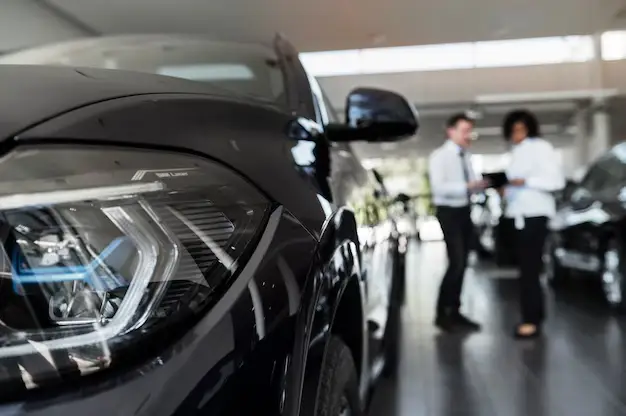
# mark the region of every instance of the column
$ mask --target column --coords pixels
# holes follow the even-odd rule
[[[588,162],[591,162],[607,151],[611,146],[611,116],[608,110],[608,104],[606,99],[601,97],[596,97],[592,102],[592,123],[591,136],[588,145]],[[600,90],[604,88],[602,50],[601,33],[597,33],[593,35],[594,51],[593,68],[592,66],[593,78],[593,86]]]
[[[603,73],[602,46],[601,37],[602,39],[602,33],[597,33],[592,36],[593,44],[593,56],[591,68],[591,82],[592,88],[602,89],[604,84]]]
[[[589,162],[589,150],[590,135],[588,119],[588,114],[581,104],[576,112],[574,119],[574,121],[576,128],[576,135],[574,139],[574,148],[572,154],[574,159],[573,168],[576,169],[579,167],[584,166]]]
[[[611,116],[604,101],[594,104],[592,119],[593,128],[592,129],[592,136],[589,145],[589,161],[593,161],[611,148]]]

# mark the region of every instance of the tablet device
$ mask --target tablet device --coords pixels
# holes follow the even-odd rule
[[[483,179],[489,181],[489,188],[498,188],[508,184],[509,181],[505,172],[493,172],[491,173],[487,173],[483,174]]]

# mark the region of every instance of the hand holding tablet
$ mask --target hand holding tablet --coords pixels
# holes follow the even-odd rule
[[[489,182],[489,188],[500,188],[510,183],[508,178],[505,172],[494,172],[490,173],[486,173],[482,175],[485,180]]]

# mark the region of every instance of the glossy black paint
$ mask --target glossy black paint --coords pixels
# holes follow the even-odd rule
[[[298,84],[299,112],[294,115],[267,103],[224,96],[199,88],[199,84],[114,71],[4,67],[0,69],[0,85],[15,93],[0,96],[0,126],[5,152],[24,144],[42,146],[59,142],[76,146],[101,145],[157,149],[189,153],[224,164],[260,188],[276,206],[253,254],[236,280],[220,300],[182,339],[171,339],[157,356],[147,356],[132,365],[81,379],[79,390],[61,385],[54,391],[34,391],[28,400],[0,405],[0,414],[57,415],[77,414],[102,415],[120,414],[149,415],[294,415],[311,413],[327,338],[332,334],[339,335],[350,348],[358,368],[361,394],[364,402],[384,363],[385,338],[392,288],[399,284],[397,232],[393,221],[375,203],[381,185],[363,168],[346,143],[330,144],[323,129],[336,116],[325,109],[319,86],[298,67],[292,69],[296,79],[308,79],[308,90]],[[29,99],[22,96],[14,85],[28,85]],[[367,215],[357,215],[345,206],[359,207]]]

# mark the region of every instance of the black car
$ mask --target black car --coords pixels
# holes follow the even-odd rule
[[[231,44],[168,36],[90,40],[24,52],[2,62],[54,65],[0,65],[0,231],[4,251],[0,292],[0,415],[359,415],[378,377],[395,372],[402,272],[398,264],[398,235],[395,225],[376,201],[380,184],[361,167],[348,142],[396,140],[415,134],[418,124],[412,106],[396,93],[360,88],[347,97],[346,124],[339,121],[314,78],[307,75],[292,47],[281,37],[270,47]],[[111,68],[135,69],[142,72],[88,68],[96,57]],[[147,73],[186,74],[191,81]]]
[[[590,166],[583,178],[579,181],[570,181],[562,193],[560,206],[552,224],[553,231],[546,246],[546,279],[557,289],[573,277],[592,278],[600,284],[605,298],[609,305],[617,309],[626,309],[626,288],[624,280],[626,263],[625,253],[626,245],[625,235],[626,217],[626,142],[616,146]]]

